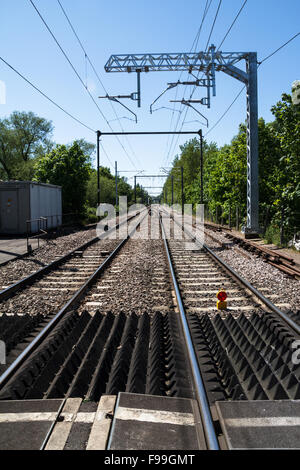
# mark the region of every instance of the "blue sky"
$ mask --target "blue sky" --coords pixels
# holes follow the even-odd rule
[[[104,65],[111,54],[156,52],[185,52],[190,51],[201,22],[206,0],[151,0],[113,0],[109,2],[98,0],[60,0],[108,91],[111,95],[126,94],[136,91],[136,76],[125,73],[107,74],[104,70]],[[65,109],[94,129],[110,130],[40,19],[29,0],[12,0],[0,2],[1,27],[0,32],[1,56]],[[257,51],[259,61],[265,57],[299,31],[300,0],[249,0],[222,47],[222,51]],[[80,137],[95,143],[95,135],[72,120],[42,97],[4,64],[0,61],[0,79],[6,83],[6,104],[0,104],[0,117],[8,116],[14,110],[32,111],[52,121],[55,127],[53,138],[57,143],[67,143]],[[166,136],[136,137],[121,138],[124,149],[115,137],[104,137],[102,144],[112,164],[117,160],[119,170],[144,170],[146,174],[159,173],[162,166],[168,166],[187,137],[174,138]],[[269,121],[273,119],[269,108],[280,99],[282,92],[290,92],[292,82],[300,77],[300,35],[295,40],[259,67],[259,115]],[[85,57],[64,16],[57,0],[35,0],[35,3],[83,79],[87,81],[90,91],[115,131],[121,130],[108,100],[98,100],[97,96],[105,94],[90,66],[86,67]],[[181,73],[158,72],[141,75],[142,108],[138,109],[135,102],[128,100],[123,102],[138,115],[138,125],[128,119],[120,119],[123,129],[129,131],[174,130],[178,115],[177,111],[162,109],[150,115],[149,110],[150,103],[166,88],[168,82],[177,81]],[[210,111],[205,107],[199,108],[209,121],[209,129],[214,125],[241,88],[241,83],[218,71],[217,76],[217,96],[213,98]],[[228,143],[237,132],[239,123],[245,120],[246,112],[246,99],[244,91],[241,96],[218,126],[207,136],[208,141],[214,141],[221,145]],[[210,42],[218,46],[242,4],[244,0],[223,0]],[[198,43],[198,51],[204,50],[220,0],[212,0]],[[201,126],[205,135],[206,128],[196,121],[200,118],[193,110],[189,110],[182,130],[196,130]],[[169,100],[175,98],[176,89],[169,91],[156,106],[173,107]],[[133,117],[123,108],[115,103],[115,109],[119,117]],[[112,167],[102,149],[101,156],[102,164]],[[177,98],[183,98],[184,87],[177,88]],[[200,89],[194,98],[201,98],[204,92]]]

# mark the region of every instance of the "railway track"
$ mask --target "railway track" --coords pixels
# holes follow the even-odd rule
[[[134,246],[138,246],[139,241],[130,240],[120,250],[108,269],[75,305],[76,309],[65,312],[43,341],[37,341],[32,353],[6,375],[1,376],[0,400],[57,399],[84,399],[79,409],[82,413],[88,405],[94,413],[103,398],[124,393],[131,397],[144,395],[197,401],[199,410],[194,412],[194,423],[198,412],[201,416],[201,445],[211,449],[219,448],[223,433],[216,412],[219,402],[250,402],[254,401],[295,400],[300,399],[300,366],[292,363],[293,342],[300,339],[300,327],[276,305],[242,279],[227,266],[206,246],[200,249],[194,236],[186,233],[184,240],[157,239],[156,245],[165,248],[158,268],[134,254]],[[144,296],[143,286],[136,281],[148,270],[149,277],[145,282],[154,301],[138,308],[134,301],[139,292]],[[216,293],[222,287],[229,293],[229,309],[219,314],[215,308]],[[122,287],[126,278],[125,273],[132,278],[134,270],[137,275],[127,295]],[[128,259],[135,260],[132,272],[127,264]],[[109,448],[114,449],[114,441],[110,437]],[[113,426],[114,431],[119,428],[115,418]],[[160,227],[164,233],[164,216]],[[106,302],[108,291],[111,302]],[[133,302],[126,308],[131,297]],[[116,417],[119,409],[116,404]],[[114,297],[120,300],[114,303]]]
[[[6,365],[0,365],[0,373],[9,368],[39,333],[43,334],[44,329],[53,324],[69,309],[103,271],[126,241],[126,238],[121,241],[101,239],[95,237],[30,275],[6,288],[0,292],[0,339],[6,343]],[[116,228],[112,227],[107,233],[107,235]]]
[[[260,245],[254,241],[244,239],[232,233],[231,229],[220,225],[205,222],[205,226],[211,231],[216,232],[224,232],[224,236],[236,245],[246,251],[254,253],[260,257],[266,262],[294,279],[300,280],[300,268],[296,264],[293,258],[277,251]],[[226,247],[226,243],[220,242],[217,238],[212,236],[208,231],[207,235],[222,246]]]

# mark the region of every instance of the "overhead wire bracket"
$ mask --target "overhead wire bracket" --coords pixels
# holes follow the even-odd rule
[[[137,124],[137,115],[130,109],[120,101],[119,100],[119,99],[124,98],[128,98],[134,100],[138,99],[133,96],[137,94],[136,93],[132,93],[129,95],[120,95],[112,96],[108,95],[104,96],[100,96],[97,98],[106,98],[110,100],[118,103],[126,109],[132,114],[135,116],[135,121]]]
[[[207,118],[198,110],[193,106],[192,107],[191,103],[199,103],[203,105],[205,103],[204,99],[205,100],[208,98],[203,98],[200,100],[183,100],[185,99],[179,100],[170,100],[170,102],[177,102],[182,104],[188,106],[193,109],[200,115],[204,118],[206,122],[206,126],[209,127],[209,123]]]
[[[165,109],[173,111],[178,112],[181,114],[182,111],[177,109],[175,109],[168,107],[163,106],[158,108],[157,108],[153,110],[152,109],[152,113],[161,109]]]
[[[178,83],[172,83],[167,85],[169,86],[153,101],[150,106],[150,112],[152,115],[152,108],[155,103],[159,100],[162,95],[163,95],[169,90],[177,86]]]

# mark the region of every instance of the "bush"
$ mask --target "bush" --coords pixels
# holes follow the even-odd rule
[[[98,222],[98,218],[96,214],[96,208],[90,207],[86,207],[85,210],[83,218],[83,222],[86,226],[86,224],[91,224],[96,223]]]
[[[278,226],[276,225],[270,225],[266,230],[265,236],[264,237],[267,243],[272,243],[276,245],[280,246],[280,230]]]

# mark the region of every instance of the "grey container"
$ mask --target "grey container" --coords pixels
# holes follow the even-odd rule
[[[5,234],[24,234],[28,231],[26,221],[36,219],[43,217],[47,218],[47,224],[48,228],[54,228],[62,224],[62,208],[61,187],[48,184],[25,181],[10,181],[6,182],[0,182],[0,233]],[[37,220],[27,225],[32,234],[37,231],[39,226]]]

